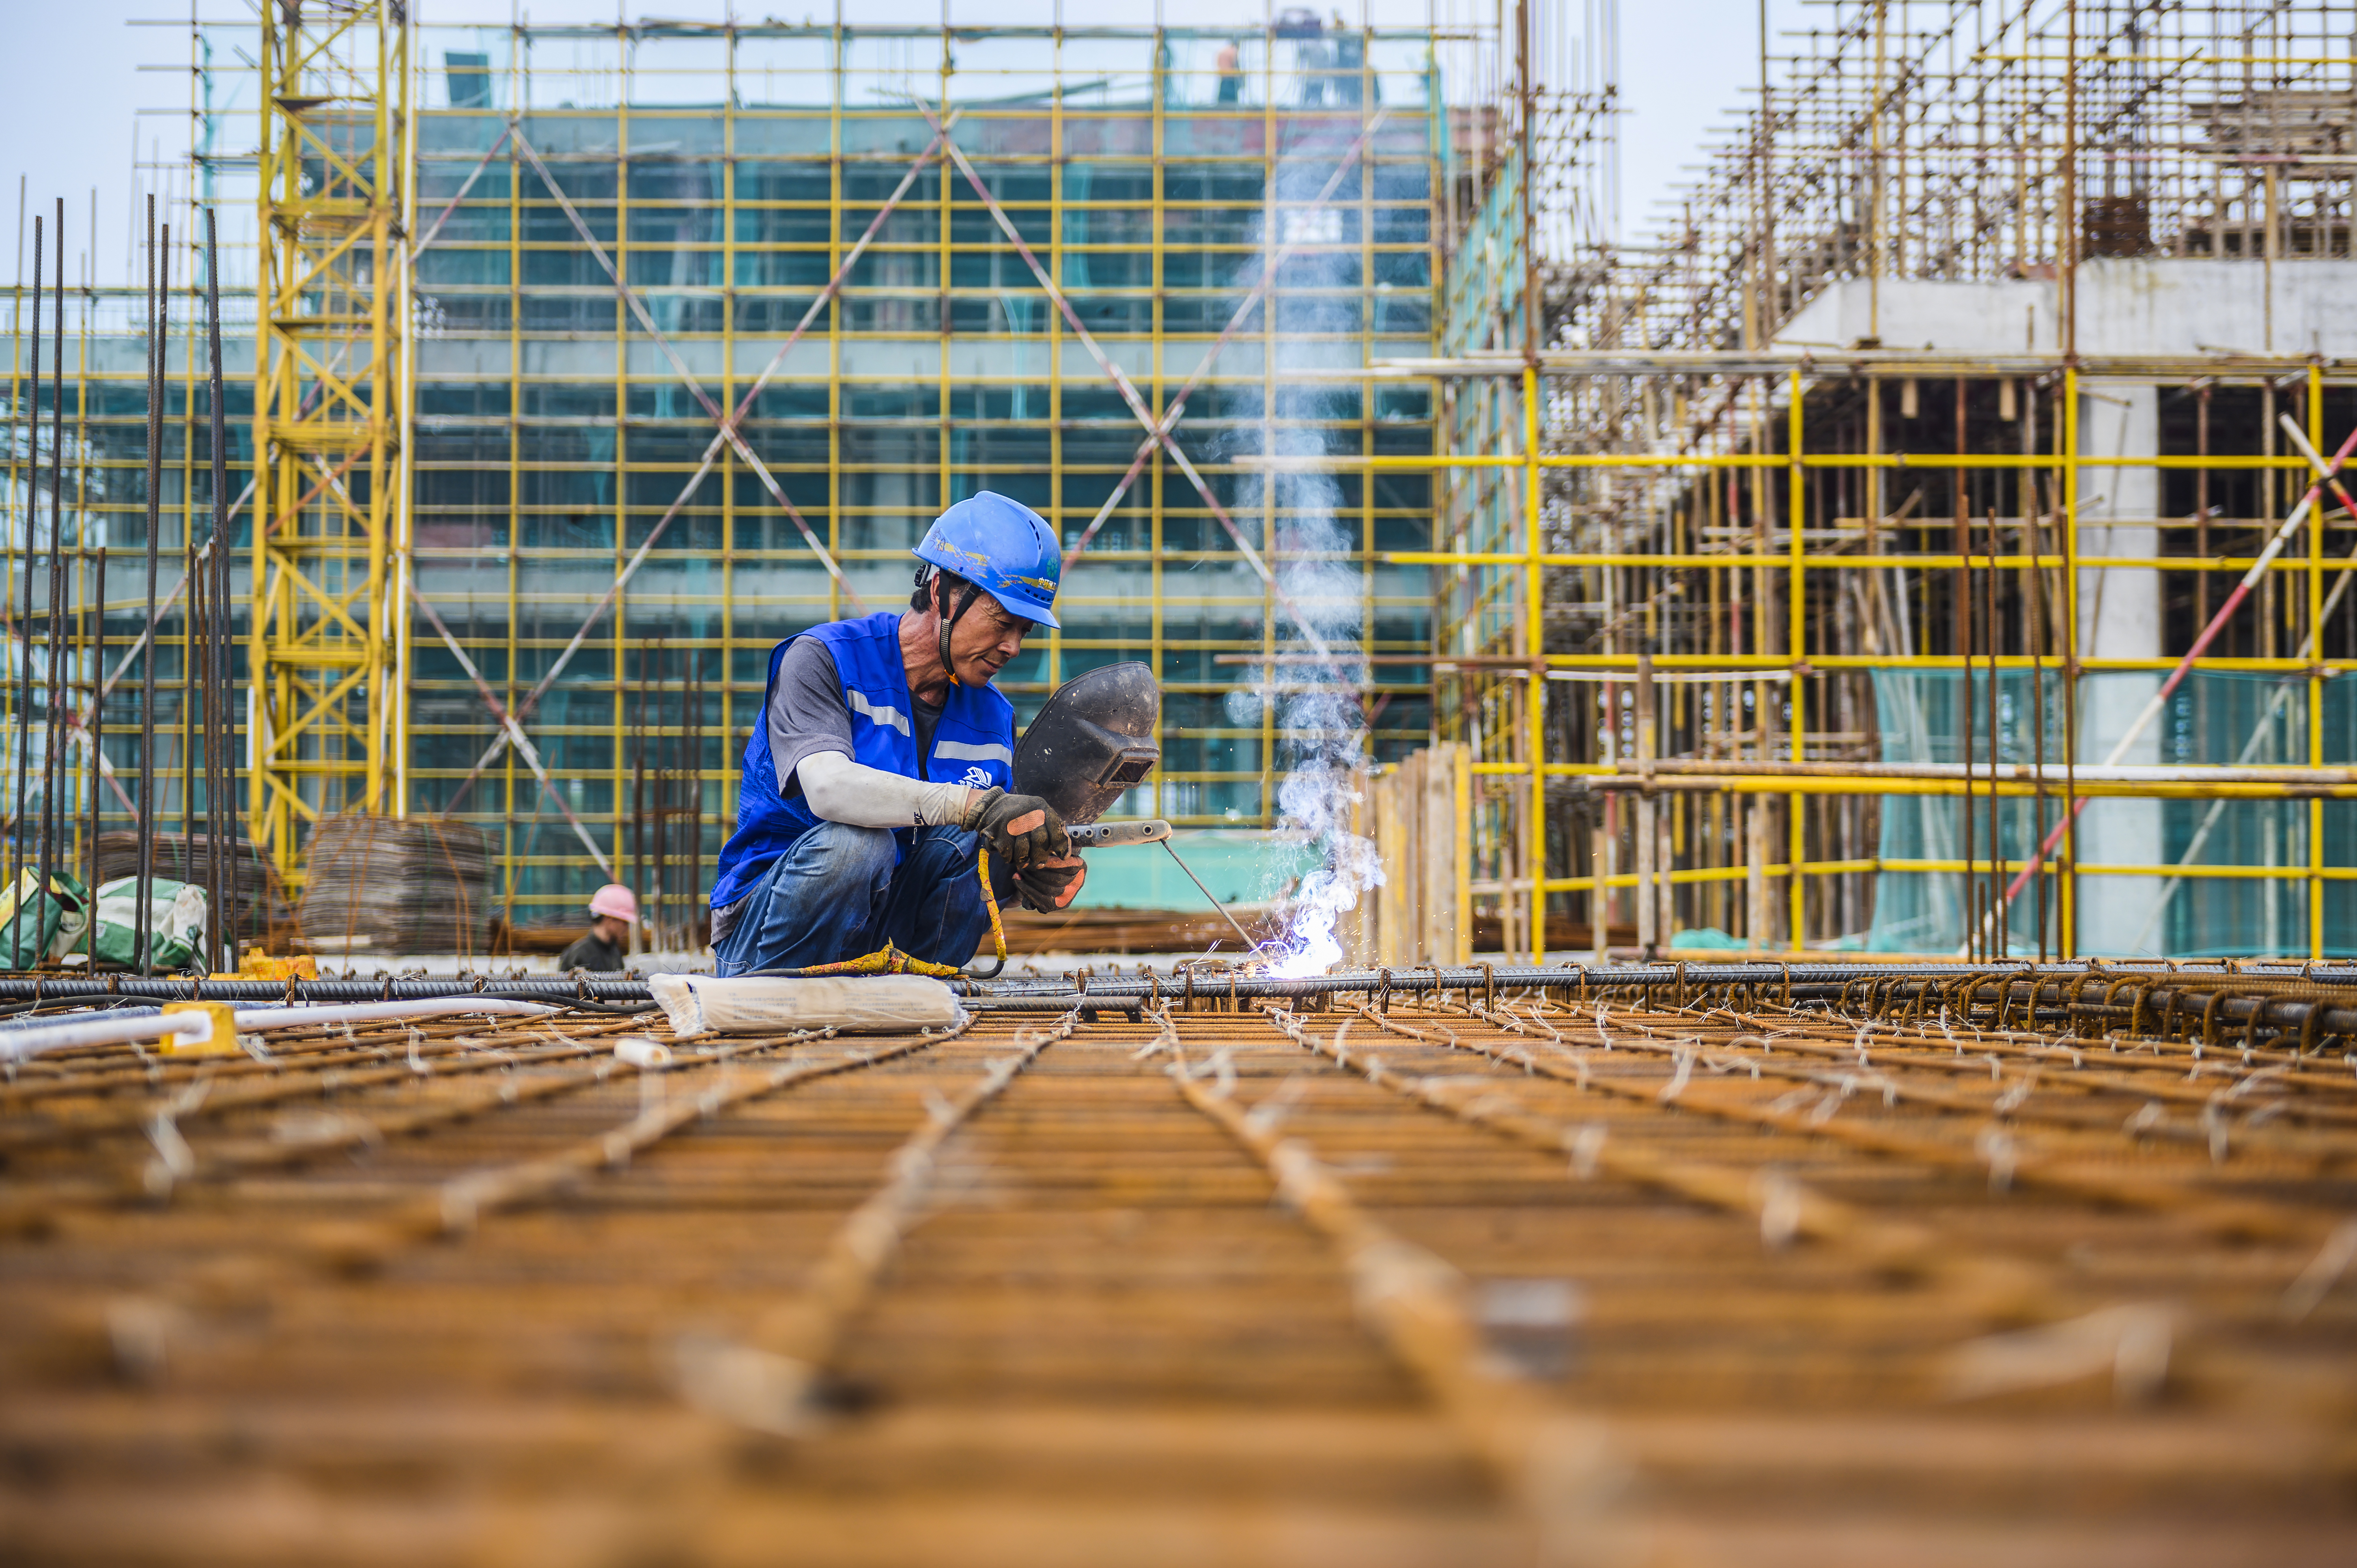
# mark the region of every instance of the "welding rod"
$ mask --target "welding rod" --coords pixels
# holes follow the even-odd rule
[[[1237,932],[1252,950],[1259,951],[1262,944],[1251,936],[1228,909],[1207,887],[1187,865],[1166,837],[1158,841],[1189,879]]]

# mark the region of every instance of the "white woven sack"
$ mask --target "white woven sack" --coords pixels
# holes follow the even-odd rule
[[[915,975],[780,978],[657,974],[648,980],[654,1000],[664,1009],[674,1036],[768,1034],[825,1027],[845,1032],[906,1033],[923,1028],[953,1026],[964,1017],[953,993],[939,980]]]

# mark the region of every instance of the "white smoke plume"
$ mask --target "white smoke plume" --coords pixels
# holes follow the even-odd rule
[[[1372,841],[1351,832],[1351,810],[1366,753],[1366,734],[1358,690],[1365,671],[1359,645],[1361,585],[1351,553],[1356,542],[1336,519],[1342,490],[1329,476],[1306,474],[1269,478],[1281,516],[1275,526],[1271,568],[1280,592],[1275,607],[1279,639],[1295,654],[1324,647],[1332,660],[1303,660],[1264,671],[1265,688],[1278,697],[1279,759],[1287,769],[1277,795],[1283,823],[1314,845],[1318,863],[1303,878],[1284,910],[1285,930],[1269,946],[1277,976],[1320,974],[1345,957],[1336,923],[1384,877]],[[1297,372],[1318,368],[1320,345],[1305,336],[1310,330],[1356,331],[1355,306],[1347,294],[1273,301],[1268,343],[1284,412],[1313,421],[1344,413],[1336,392]],[[1283,264],[1286,287],[1350,289],[1361,282],[1347,261],[1298,250]],[[1328,184],[1334,148],[1326,156],[1283,161],[1274,171],[1279,200],[1308,201]],[[1324,456],[1323,431],[1275,428],[1272,456]],[[1316,224],[1334,217],[1333,209],[1281,209],[1294,221]],[[1259,235],[1263,257],[1290,236]],[[1333,322],[1309,319],[1316,311],[1337,314]]]

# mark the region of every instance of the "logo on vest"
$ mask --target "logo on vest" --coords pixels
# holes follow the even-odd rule
[[[992,787],[992,779],[984,769],[977,766],[969,768],[959,782],[965,787],[986,789]]]

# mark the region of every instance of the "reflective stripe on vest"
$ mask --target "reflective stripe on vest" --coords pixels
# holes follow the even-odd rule
[[[1011,746],[997,744],[975,745],[953,741],[937,741],[933,752],[938,758],[979,761],[996,760],[1011,769],[1013,755]]]
[[[896,729],[902,735],[913,738],[914,732],[909,715],[888,705],[875,704],[857,689],[846,689],[844,694],[851,712],[875,724]]]

